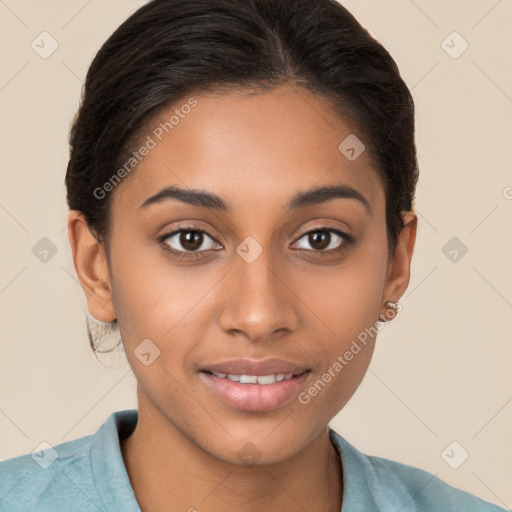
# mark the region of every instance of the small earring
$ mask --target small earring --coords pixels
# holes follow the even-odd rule
[[[388,313],[379,315],[379,320],[382,322],[386,322],[393,319],[396,316],[397,312],[401,311],[401,304],[398,302],[386,301],[384,306],[389,310],[393,310],[394,312],[392,316],[388,318]]]

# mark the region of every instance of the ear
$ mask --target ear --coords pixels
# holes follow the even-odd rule
[[[383,313],[388,310],[384,305],[386,301],[397,302],[407,289],[410,279],[410,268],[416,239],[417,221],[417,215],[412,211],[403,213],[404,227],[399,235],[395,251],[390,257],[388,266],[386,282],[384,287],[382,301]]]
[[[74,265],[78,278],[86,296],[89,312],[98,320],[105,322],[110,322],[116,319],[116,314],[113,302],[110,276],[104,244],[98,241],[96,237],[92,234],[85,218],[79,210],[71,210],[68,215],[68,236],[71,247]]]

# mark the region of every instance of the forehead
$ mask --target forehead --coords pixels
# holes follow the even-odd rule
[[[127,178],[115,190],[117,208],[135,210],[150,196],[169,185],[206,190],[221,196],[235,211],[238,206],[261,208],[262,200],[269,204],[274,201],[284,205],[297,190],[306,190],[316,186],[338,183],[346,184],[363,193],[370,203],[384,202],[383,186],[369,151],[364,150],[356,159],[349,159],[342,151],[348,144],[341,144],[346,140],[360,152],[365,139],[360,135],[355,139],[357,128],[335,113],[331,104],[323,97],[297,87],[285,86],[271,91],[244,91],[219,94],[193,94],[160,113],[149,125],[135,149],[150,148],[139,152],[139,162]]]

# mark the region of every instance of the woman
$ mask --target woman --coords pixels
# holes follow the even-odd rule
[[[408,286],[417,222],[413,201],[418,174],[414,136],[414,103],[393,59],[343,7],[332,0],[153,0],[126,20],[100,49],[88,72],[81,106],[72,128],[70,158],[67,171],[68,233],[75,266],[92,318],[118,327],[131,368],[137,379],[138,410],[114,412],[95,434],[1,463],[3,510],[216,511],[248,510],[369,511],[492,511],[501,509],[448,485],[427,472],[389,460],[365,456],[327,425],[352,396],[368,368],[379,328],[400,310],[399,300]]]

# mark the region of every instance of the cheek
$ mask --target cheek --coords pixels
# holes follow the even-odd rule
[[[124,326],[131,344],[146,337],[162,343],[172,340],[187,322],[190,316],[201,317],[202,303],[218,280],[217,273],[207,270],[207,266],[185,267],[167,260],[158,248],[153,247],[146,250],[133,253],[128,257],[113,259],[114,280],[113,289],[114,303],[120,324]]]
[[[308,271],[300,275],[300,288],[304,290],[305,302],[317,318],[322,333],[334,339],[345,341],[354,338],[368,327],[375,325],[381,308],[382,293],[385,280],[385,258],[375,255],[384,253],[365,249],[360,251],[337,266],[319,266],[314,272]],[[341,350],[344,346],[337,346]]]
[[[303,276],[304,289],[310,290],[308,304],[311,310],[315,312],[319,320],[316,324],[322,327],[311,346],[322,355],[322,364],[313,380],[305,391],[301,403],[324,416],[327,421],[343,407],[355,391],[363,378],[369,365],[380,326],[377,322],[380,310],[386,270],[385,245],[379,244],[372,248],[367,246],[357,257],[349,258],[333,272],[333,267],[326,267],[314,273],[314,278],[311,273]]]
[[[203,354],[203,359],[215,359],[202,345],[209,337],[207,332],[214,316],[212,308],[218,299],[216,286],[219,280],[218,272],[207,267],[180,267],[169,262],[163,256],[155,257],[149,254],[144,257],[121,260],[115,267],[115,304],[125,351],[134,374],[145,395],[157,406],[168,403],[173,403],[172,411],[167,412],[172,415],[174,411],[185,410],[192,415],[178,419],[192,429],[194,413],[202,417],[200,424],[204,424],[203,411],[195,411],[190,397],[196,395],[198,382],[190,376],[195,375],[198,354]]]

